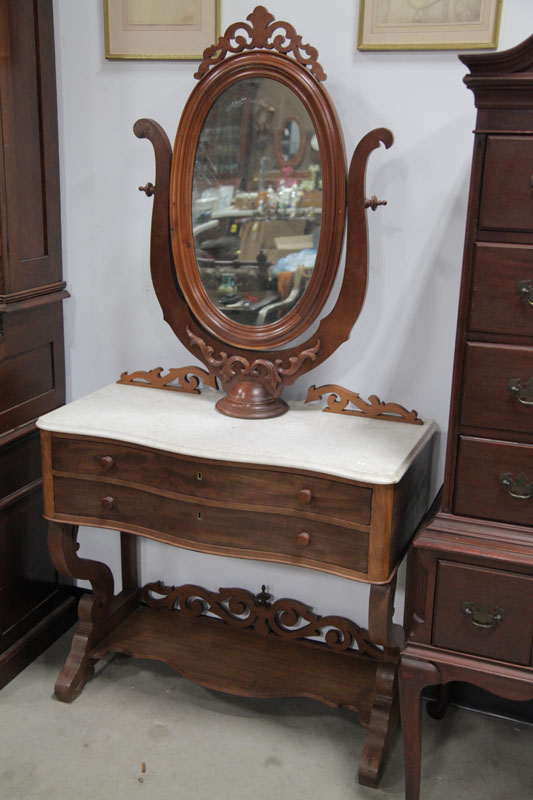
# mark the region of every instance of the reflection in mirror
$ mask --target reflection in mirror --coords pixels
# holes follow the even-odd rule
[[[196,152],[193,181],[193,225],[196,259],[203,286],[211,302],[227,317],[248,326],[268,325],[285,316],[298,302],[311,278],[316,258],[322,215],[322,185],[320,153],[308,145],[316,136],[311,119],[302,102],[286,85],[269,78],[239,80],[222,93],[213,104],[206,117]]]

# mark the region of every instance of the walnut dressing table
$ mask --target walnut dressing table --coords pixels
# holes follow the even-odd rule
[[[411,425],[322,413],[319,407],[294,404],[289,414],[259,423],[219,416],[213,405],[221,394],[210,391],[199,396],[150,391],[114,384],[40,418],[46,516],[50,523],[49,544],[55,564],[62,573],[91,581],[94,594],[83,597],[79,610],[80,621],[70,654],[55,687],[60,700],[71,701],[80,693],[97,659],[112,651],[164,661],[203,686],[251,696],[305,696],[359,711],[361,723],[370,726],[360,773],[363,782],[376,784],[396,717],[394,684],[400,632],[391,623],[395,568],[417,522],[427,507],[429,466],[435,424]],[[281,562],[319,570],[372,584],[369,632],[342,618],[318,617],[300,602],[283,600],[272,603],[266,591],[256,597],[243,590],[231,589],[212,594],[198,587],[137,586],[135,547],[138,535],[203,552]],[[78,524],[121,530],[123,590],[114,597],[113,578],[106,564],[77,557],[76,534]],[[229,624],[203,616],[208,609]],[[321,631],[328,631],[325,642],[312,641]]]
[[[398,717],[396,675],[403,630],[392,623],[396,567],[427,507],[433,424],[397,405],[331,386],[309,388],[308,402],[328,396],[326,415],[318,407],[291,405],[281,398],[282,389],[328,358],[348,337],[363,304],[367,280],[367,211],[384,203],[365,196],[365,165],[374,149],[392,146],[392,134],[384,127],[368,132],[359,143],[346,172],[342,135],[316,49],[305,43],[288,22],[279,22],[260,5],[242,22],[235,23],[206,51],[195,75],[198,81],[183,110],[173,149],[162,127],[149,118],[137,121],[133,132],[153,143],[156,180],[140,188],[153,200],[150,259],[152,282],[165,319],[181,342],[204,365],[123,373],[119,382],[41,419],[44,484],[51,556],[60,573],[91,581],[93,592],[80,601],[78,630],[55,690],[60,700],[71,701],[80,693],[97,659],[112,651],[162,660],[204,686],[252,696],[304,696],[356,710],[369,729],[358,780],[376,786]],[[344,617],[320,617],[298,600],[274,600],[264,586],[257,595],[236,587],[212,592],[197,586],[138,586],[136,544],[139,535],[189,549],[306,567],[371,584],[368,632]],[[120,530],[123,590],[116,596],[108,566],[77,557],[76,527],[79,523]],[[346,261],[340,290],[328,315],[320,317],[335,279],[346,224]]]

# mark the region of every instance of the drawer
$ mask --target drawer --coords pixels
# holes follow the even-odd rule
[[[516,231],[533,231],[533,191],[530,181],[533,171],[533,138],[521,136],[489,136],[487,142],[479,217],[479,227],[486,229]]]
[[[54,471],[84,476],[101,476],[111,482],[122,481],[140,484],[191,497],[235,504],[244,504],[310,512],[359,524],[369,525],[371,512],[372,489],[338,481],[261,468],[227,466],[211,461],[163,454],[135,445],[130,446],[107,441],[96,442],[58,437],[52,437],[52,467]]]
[[[255,511],[240,511],[178,500],[131,487],[93,480],[89,481],[57,477],[54,481],[55,513],[102,523],[116,529],[132,529],[148,535],[150,531],[156,532],[158,540],[229,555],[252,557],[327,567],[340,567],[344,570],[366,573],[367,569],[369,537],[367,533],[318,521]],[[102,508],[103,497],[108,508]],[[307,536],[298,538],[304,532]]]
[[[527,526],[533,526],[533,446],[465,437],[460,437],[457,465],[453,510],[455,514],[511,523]],[[511,485],[502,484],[502,476],[510,476]]]
[[[461,425],[494,428],[508,431],[533,432],[533,347],[502,346],[480,343],[467,343],[466,349],[464,386],[461,413]]]
[[[435,646],[523,665],[530,665],[533,636],[533,577],[525,575],[442,561],[438,564],[435,611],[432,642]]]
[[[533,335],[533,247],[509,245],[477,244],[475,248],[471,305],[469,328],[473,330],[521,335]]]

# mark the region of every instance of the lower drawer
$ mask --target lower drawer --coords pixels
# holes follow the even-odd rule
[[[486,440],[469,437],[460,437],[455,484],[453,510],[455,514],[528,526],[533,525],[533,446],[529,445]]]
[[[433,637],[433,642],[435,646],[528,666],[531,662],[533,634],[533,577],[525,575],[442,561],[438,565]]]
[[[186,502],[125,486],[97,481],[88,481],[57,477],[54,481],[55,514],[71,516],[88,524],[94,521],[116,529],[136,530],[148,536],[152,530],[160,541],[164,537],[168,542],[205,551],[313,566],[317,566],[326,571],[356,572],[366,574],[368,566],[368,533],[295,516],[249,511],[240,511],[192,502]]]

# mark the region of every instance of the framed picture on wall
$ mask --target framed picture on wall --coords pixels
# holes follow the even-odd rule
[[[495,48],[498,42],[502,0],[360,0],[358,40],[358,50],[420,50]]]
[[[217,41],[219,34],[219,22],[220,0],[104,0],[105,55],[107,59],[200,60],[204,49]]]

